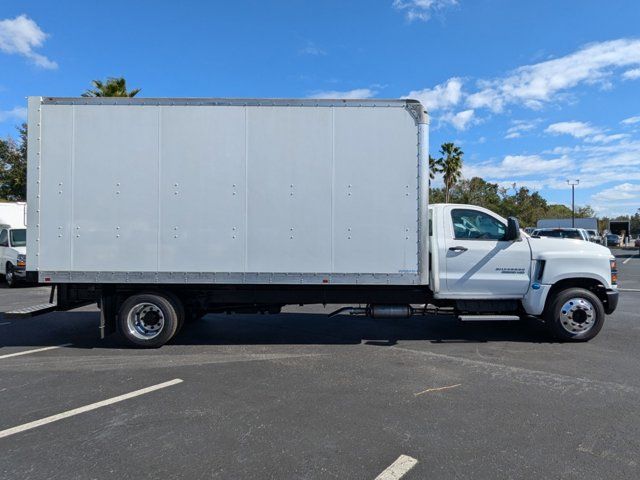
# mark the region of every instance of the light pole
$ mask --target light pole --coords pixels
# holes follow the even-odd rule
[[[575,186],[579,184],[579,179],[573,179],[575,180],[568,179],[567,181],[568,185],[570,185],[572,189],[572,228],[575,228]]]

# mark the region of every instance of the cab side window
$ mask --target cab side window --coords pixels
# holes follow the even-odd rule
[[[4,229],[0,232],[0,247],[8,247],[8,230]]]
[[[489,215],[480,211],[463,209],[454,209],[451,214],[455,239],[482,240],[500,240],[504,239],[506,232],[506,226],[501,222]]]

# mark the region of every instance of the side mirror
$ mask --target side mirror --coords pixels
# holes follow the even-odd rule
[[[513,217],[508,217],[508,221],[507,230],[504,239],[506,241],[518,241],[521,239],[520,228],[517,218]]]

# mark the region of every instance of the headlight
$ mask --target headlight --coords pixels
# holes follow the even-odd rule
[[[26,255],[22,254],[18,254],[17,257],[17,266],[20,267],[25,267],[26,265]]]

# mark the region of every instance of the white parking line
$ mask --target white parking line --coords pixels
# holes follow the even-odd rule
[[[71,343],[66,343],[68,344],[63,344],[55,346],[44,347],[42,348],[24,351],[8,354],[0,355],[0,359],[3,359],[18,356],[41,352],[61,348],[66,347],[72,345]]]
[[[377,476],[375,480],[397,480],[401,478],[413,468],[418,462],[417,460],[411,457],[404,455],[400,455],[397,460],[381,473]]]
[[[0,322],[0,326],[6,325],[10,325],[12,323],[10,322]]]
[[[633,258],[635,257],[632,254],[631,256],[625,259],[622,263],[622,264],[626,264],[628,262]],[[640,257],[640,256],[638,257],[639,259]]]
[[[81,407],[70,410],[38,420],[0,431],[0,438],[5,437],[61,420],[66,418],[90,411],[142,395],[183,382],[183,379],[173,379],[173,380],[138,390],[105,400]]]

